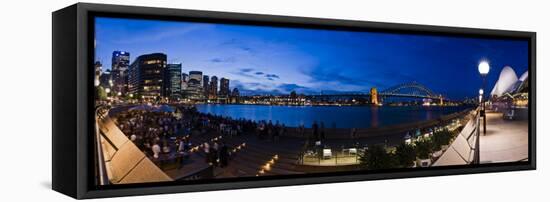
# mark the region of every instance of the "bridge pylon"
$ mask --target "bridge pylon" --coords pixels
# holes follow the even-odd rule
[[[373,87],[370,90],[370,98],[371,104],[375,105],[379,105],[378,93],[377,88]]]

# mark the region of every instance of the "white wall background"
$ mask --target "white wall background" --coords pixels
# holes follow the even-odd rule
[[[127,201],[263,201],[381,201],[528,201],[533,200],[542,201],[550,199],[549,184],[550,175],[548,155],[550,151],[548,116],[550,99],[546,88],[550,87],[549,73],[550,57],[550,45],[549,6],[545,1],[517,0],[480,1],[468,0],[445,2],[438,0],[420,0],[356,1],[346,0],[328,1],[268,0],[262,1],[230,0],[171,0],[149,0],[125,1],[94,1],[90,2],[222,11],[345,19],[392,22],[531,31],[537,32],[538,122],[538,171],[467,175],[331,184],[192,193],[118,198],[108,200]],[[66,201],[70,198],[50,190],[51,182],[51,12],[74,3],[68,0],[42,1],[5,1],[0,2],[0,56],[0,93],[0,201]]]

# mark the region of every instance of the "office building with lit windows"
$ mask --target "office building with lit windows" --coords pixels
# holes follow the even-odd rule
[[[111,74],[113,82],[113,92],[122,94],[123,95],[127,92],[128,88],[128,71],[130,59],[130,54],[129,52],[121,51],[113,51],[112,56]]]
[[[163,94],[164,96],[173,98],[180,97],[181,85],[181,70],[182,66],[181,63],[179,64],[167,64],[166,68],[164,72],[164,78],[163,82],[164,86],[164,90]]]
[[[111,70],[109,69],[106,70],[101,72],[100,76],[99,77],[99,87],[100,85],[103,89],[112,88],[111,84],[112,85],[113,84],[112,81]]]
[[[189,74],[189,79],[187,83],[187,88],[185,91],[185,97],[193,100],[199,100],[204,98],[203,86],[202,85],[203,73],[200,71],[190,71]]]
[[[205,98],[206,97],[208,97],[209,91],[208,89],[210,88],[210,80],[208,75],[203,75],[203,81],[202,79],[203,86],[203,90]]]
[[[225,98],[229,97],[231,90],[230,92],[229,83],[229,79],[225,78],[222,77],[220,80],[220,88],[219,93],[220,97]]]
[[[94,69],[95,71],[94,76],[95,74],[94,79],[94,86],[99,86],[100,84],[100,78],[102,71],[102,64],[98,61],[97,60],[94,64]]]
[[[213,76],[211,77],[210,86],[208,99],[217,99],[218,85],[218,78],[215,76]]]
[[[190,76],[186,73],[182,73],[181,76],[181,94],[184,94],[184,91],[187,90],[188,83],[189,77]]]
[[[158,98],[163,95],[163,86],[164,72],[166,65],[167,58],[166,54],[160,53],[154,53],[150,54],[142,55],[136,58],[134,62],[130,65],[129,70],[129,74],[128,81],[129,92],[142,98],[147,99],[154,99]]]

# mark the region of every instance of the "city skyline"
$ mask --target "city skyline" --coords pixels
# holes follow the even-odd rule
[[[500,70],[507,65],[511,66],[520,74],[527,70],[527,42],[521,41],[478,39],[435,36],[405,35],[382,33],[356,32],[289,28],[175,22],[106,18],[96,18],[96,59],[103,63],[104,70],[110,69],[111,52],[118,50],[130,52],[130,61],[133,62],[137,56],[158,52],[168,54],[167,63],[182,63],[182,72],[187,73],[194,70],[202,71],[204,75],[214,75],[231,79],[230,89],[237,88],[244,94],[248,92],[269,93],[287,93],[293,90],[306,94],[335,91],[367,92],[372,87],[383,89],[404,82],[417,81],[448,97],[457,99],[474,96],[481,84],[481,80],[477,71],[477,63],[482,59],[490,60],[492,69],[487,79],[489,85],[497,81]],[[448,82],[460,77],[465,78],[466,82]]]

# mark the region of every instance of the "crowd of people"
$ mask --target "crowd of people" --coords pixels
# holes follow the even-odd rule
[[[295,128],[288,128],[278,121],[256,121],[245,119],[237,119],[211,114],[201,113],[193,106],[174,106],[175,111],[167,111],[144,109],[127,109],[113,114],[119,129],[142,151],[154,162],[162,168],[165,162],[175,162],[179,170],[186,165],[186,159],[190,158],[192,153],[199,152],[206,163],[216,167],[227,167],[235,150],[225,140],[233,137],[246,135],[256,137],[260,140],[278,142],[281,136],[297,136],[309,139],[308,147],[316,150],[321,159],[321,150],[327,146],[328,141],[326,141],[327,131],[323,122],[314,122],[309,129],[302,124]],[[432,128],[423,128],[406,132],[405,138],[417,138],[423,134],[432,132]],[[350,131],[350,140],[354,145],[359,146],[358,131],[353,127]],[[345,144],[340,140],[337,144]],[[383,142],[388,145],[388,139]]]
[[[185,135],[190,133],[190,122],[183,119],[179,119],[173,116],[172,113],[167,112],[140,110],[129,110],[116,114],[117,125],[122,132],[127,135],[130,140],[138,147],[155,158],[159,158],[161,153],[170,153],[176,149],[175,145],[171,144],[171,138]],[[184,138],[181,138],[177,143],[183,143],[177,147],[178,152],[185,152],[189,150],[190,142]]]
[[[256,121],[245,119],[235,119],[218,115],[201,113],[193,106],[172,107],[176,110],[170,112],[164,111],[140,109],[127,109],[115,114],[115,119],[120,130],[155,162],[161,162],[175,159],[178,163],[178,168],[183,167],[186,158],[193,152],[201,152],[206,162],[212,165],[223,167],[227,166],[230,158],[232,148],[223,140],[231,137],[245,135],[255,136],[261,140],[278,142],[281,137],[291,133],[300,137],[309,139],[309,144],[321,147],[321,142],[325,142],[327,131],[323,122],[314,122],[308,129],[302,124],[295,128],[288,128],[278,121]],[[353,128],[350,131],[350,140],[357,141],[357,129]],[[414,133],[406,136],[417,136],[422,131],[417,129]],[[196,136],[211,137],[224,137],[222,138],[202,138]]]
[[[194,136],[215,137],[222,137],[227,138],[244,135],[255,135],[260,139],[278,141],[280,136],[284,135],[286,130],[285,125],[278,122],[274,124],[270,121],[255,121],[244,119],[236,119],[210,114],[199,113],[196,108],[192,106],[178,106],[174,112],[168,112],[155,110],[137,109],[128,109],[115,114],[115,118],[118,128],[141,150],[155,162],[161,163],[170,160],[177,160],[179,169],[183,166],[186,159],[190,156],[191,152],[202,152],[206,162],[212,165],[223,167],[227,166],[231,154],[229,146],[222,138],[209,139],[202,142],[191,142]]]

